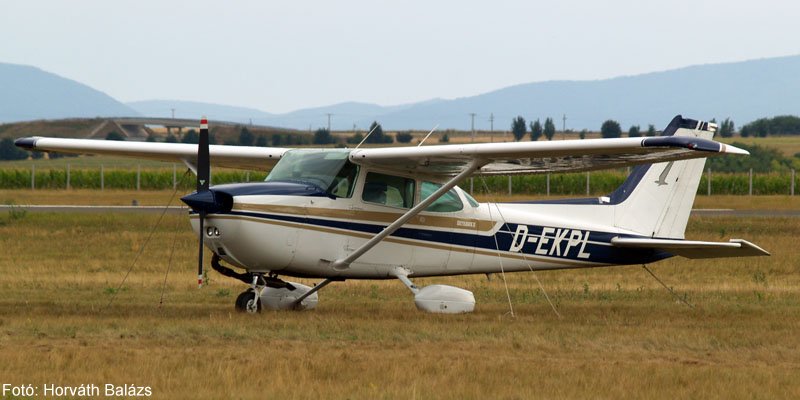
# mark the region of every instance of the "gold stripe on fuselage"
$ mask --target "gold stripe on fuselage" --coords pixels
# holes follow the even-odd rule
[[[277,205],[271,205],[235,203],[232,211],[253,211],[319,217],[334,218],[352,221],[356,220],[374,223],[385,223],[390,224],[398,219],[403,213],[339,209]],[[417,215],[406,224],[437,228],[451,229],[476,230],[480,232],[490,232],[496,224],[494,221],[431,215],[426,213],[425,215]]]

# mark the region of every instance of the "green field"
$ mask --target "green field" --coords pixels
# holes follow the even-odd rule
[[[350,281],[332,284],[320,292],[319,309],[307,312],[266,312],[256,316],[235,314],[232,303],[244,286],[211,272],[209,286],[198,290],[195,283],[195,240],[184,217],[167,215],[120,290],[116,291],[159,216],[155,215],[26,213],[0,213],[0,292],[0,381],[13,384],[129,384],[151,386],[155,398],[504,398],[629,398],[652,399],[697,398],[800,398],[800,270],[800,251],[793,245],[800,233],[797,219],[708,217],[691,219],[687,238],[714,240],[742,237],[762,245],[774,255],[767,258],[700,260],[672,259],[650,266],[657,275],[696,307],[690,308],[678,302],[638,266],[506,275],[514,313],[512,317],[501,275],[419,279],[417,284],[445,283],[473,290],[478,303],[475,314],[453,316],[431,315],[416,311],[409,291],[399,282]],[[722,209],[737,200],[741,207],[787,203],[788,197],[717,197],[713,203]],[[561,317],[551,311],[536,278],[552,299]],[[99,193],[100,200],[119,198],[132,192]],[[3,191],[2,197],[15,198],[14,191]]]

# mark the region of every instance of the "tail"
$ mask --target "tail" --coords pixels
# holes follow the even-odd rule
[[[609,201],[614,205],[614,223],[616,227],[637,232],[643,235],[658,238],[684,239],[685,230],[706,160],[705,158],[694,159],[643,165],[636,167],[622,185],[610,195]],[[687,136],[711,139],[716,131],[716,124],[682,118],[680,115],[674,118],[663,132],[661,136]]]

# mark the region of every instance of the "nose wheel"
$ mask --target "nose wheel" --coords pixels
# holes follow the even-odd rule
[[[237,311],[253,314],[260,313],[262,308],[261,301],[261,295],[266,287],[263,283],[264,279],[263,274],[252,274],[252,278],[251,287],[237,297],[235,305]]]
[[[260,299],[252,289],[248,289],[247,291],[243,292],[237,297],[235,305],[237,311],[252,314],[261,313],[261,303]]]

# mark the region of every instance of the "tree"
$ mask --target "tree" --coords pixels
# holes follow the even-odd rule
[[[347,144],[359,144],[363,140],[363,136],[362,134],[357,132],[351,137],[346,139]]]
[[[166,137],[165,140],[166,143],[177,143],[178,141],[176,137],[170,132]]]
[[[272,146],[276,147],[281,146],[282,140],[280,139],[282,139],[281,135],[277,134],[273,134],[271,138],[271,142]]]
[[[105,139],[107,140],[118,141],[125,141],[125,137],[119,133],[115,131],[111,131],[109,132],[108,132]]]
[[[628,133],[628,137],[641,137],[642,135],[640,128],[641,127],[637,125],[633,125],[629,128]]]
[[[649,124],[646,134],[646,136],[651,137],[656,136],[656,130],[653,124]]]
[[[554,137],[556,130],[555,126],[553,122],[552,118],[546,118],[544,125],[543,133],[544,135],[547,139],[549,142]]]
[[[721,122],[719,129],[719,133],[721,137],[728,138],[733,136],[735,130],[735,126],[733,121],[727,118]]]
[[[151,134],[148,134],[148,136],[146,140],[146,142],[155,142],[157,141],[155,135]]]
[[[373,121],[369,128],[369,131],[372,132],[366,139],[366,143],[378,144],[385,143],[392,143],[394,138],[384,133],[381,125],[377,121]]]
[[[199,142],[199,134],[193,129],[189,129],[180,141],[181,143],[192,144],[198,144]]]
[[[395,140],[399,143],[410,143],[413,138],[413,135],[409,132],[400,132],[395,135]]]
[[[579,132],[579,138],[581,139],[585,139],[587,135],[588,131],[587,129],[584,129]]]
[[[263,135],[259,135],[256,140],[255,145],[259,147],[267,147],[268,143],[267,137]]]
[[[524,137],[527,132],[526,123],[525,119],[521,115],[512,120],[511,130],[515,141],[520,141]]]
[[[543,132],[542,126],[538,118],[534,123],[531,124],[531,140],[534,141],[538,141],[541,136],[542,136]]]
[[[325,145],[330,144],[334,142],[333,138],[330,132],[325,128],[320,128],[315,131],[313,138],[313,144],[318,145]]]
[[[604,138],[617,138],[621,137],[622,131],[619,123],[613,120],[606,120],[601,127],[601,136]]]
[[[254,142],[255,138],[254,136],[247,127],[242,127],[240,131],[239,138],[239,145],[244,146],[252,146]]]
[[[23,160],[28,158],[28,152],[19,148],[14,145],[14,140],[10,138],[5,138],[0,141],[0,160]]]
[[[440,139],[439,142],[442,143],[449,143],[449,138],[448,134],[445,133]]]

